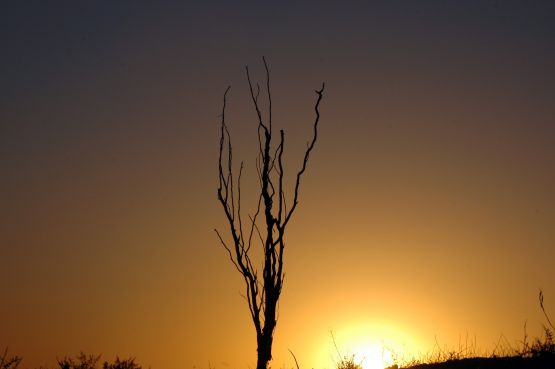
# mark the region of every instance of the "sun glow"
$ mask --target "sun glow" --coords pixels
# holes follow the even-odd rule
[[[391,352],[382,345],[374,342],[362,342],[351,347],[354,354],[354,359],[355,363],[360,365],[364,369],[383,369],[394,364]]]
[[[358,320],[354,319],[332,332],[333,338],[329,333],[317,347],[316,367],[327,369],[337,369],[342,360],[353,361],[354,365],[359,365],[364,369],[383,369],[396,365],[401,365],[412,358],[417,357],[414,355],[422,349],[413,336],[407,330],[402,329],[393,322],[382,322]]]

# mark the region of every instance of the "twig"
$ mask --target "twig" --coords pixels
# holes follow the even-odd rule
[[[300,369],[298,362],[298,361],[295,355],[292,351],[293,350],[288,349],[291,354],[292,355],[295,362],[296,368],[299,369]]]

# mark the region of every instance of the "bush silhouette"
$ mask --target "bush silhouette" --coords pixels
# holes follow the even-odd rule
[[[100,355],[96,356],[92,355],[86,355],[85,353],[81,352],[75,360],[71,358],[65,357],[57,362],[60,369],[97,369],[97,364],[100,359]],[[105,361],[102,366],[102,369],[142,369],[142,367],[136,363],[134,358],[123,359],[123,360],[116,356],[116,360],[112,363]]]
[[[19,365],[22,360],[22,358],[18,356],[8,357],[8,348],[6,347],[3,354],[0,357],[0,369],[16,369]]]
[[[104,362],[103,367],[103,369],[141,369],[141,366],[137,364],[134,362],[134,358],[124,359],[126,360],[120,360],[118,356],[113,364],[112,363]]]
[[[72,358],[66,357],[57,360],[60,369],[96,369],[96,365],[100,358],[100,355],[96,356],[92,355],[87,355],[83,352],[80,352],[75,361]]]

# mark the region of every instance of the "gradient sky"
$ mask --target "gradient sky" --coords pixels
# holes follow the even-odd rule
[[[428,352],[436,345],[456,349],[469,338],[481,350],[492,350],[502,335],[516,347],[526,321],[529,336],[540,334],[542,319],[537,300],[538,289],[543,287],[547,309],[555,314],[555,5],[553,1],[202,1],[36,1],[6,1],[0,7],[0,166],[0,346],[24,357],[23,368],[54,364],[55,358],[80,352],[102,353],[104,358],[135,356],[143,366],[158,369],[252,368],[255,363],[255,337],[243,294],[243,284],[212,229],[226,230],[225,219],[216,198],[219,115],[223,92],[230,83],[229,123],[237,157],[245,160],[245,189],[253,181],[257,120],[249,102],[244,67],[248,63],[256,79],[263,81],[262,55],[270,62],[274,101],[274,124],[285,129],[288,145],[286,170],[298,169],[313,120],[314,89],[326,82],[319,139],[301,187],[300,204],[287,233],[286,277],[274,347],[273,368],[294,367],[288,348],[295,352],[303,368],[332,369],[337,356],[329,333],[333,331],[340,350],[346,354],[383,344],[402,356]]]

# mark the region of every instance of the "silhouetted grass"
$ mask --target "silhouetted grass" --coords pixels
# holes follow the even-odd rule
[[[361,363],[357,363],[356,364],[354,355],[350,355],[352,356],[343,356],[337,364],[337,369],[362,369],[362,367]]]
[[[543,335],[530,340],[527,334],[525,325],[523,338],[518,347],[513,347],[502,334],[496,346],[491,353],[479,353],[475,341],[466,339],[460,343],[458,349],[442,349],[437,340],[435,345],[429,353],[417,359],[394,358],[395,364],[385,369],[555,369],[555,328],[545,309],[543,292],[539,290],[539,302],[540,308],[544,315],[546,322],[543,326]],[[362,369],[362,363],[357,363],[354,356],[342,356],[338,349],[332,333],[332,339],[336,349],[339,359],[336,365],[336,369]]]
[[[555,340],[554,333],[555,329],[545,309],[543,292],[539,290],[539,304],[547,323],[543,325],[543,336],[534,338],[530,343],[526,330],[525,323],[524,336],[519,347],[514,349],[502,335],[491,354],[486,356],[477,356],[475,344],[464,346],[458,350],[449,351],[441,350],[436,341],[436,349],[432,353],[422,360],[415,360],[404,364],[401,368],[410,369],[502,369],[555,369]],[[399,367],[395,364],[391,369]]]
[[[69,357],[65,357],[61,359],[57,359],[57,365],[54,369],[133,369],[143,369],[140,365],[136,363],[134,358],[123,359],[122,361],[118,356],[114,362],[105,361],[100,368],[99,363],[101,355],[88,355],[82,352],[74,358]],[[2,356],[0,356],[0,369],[16,369],[22,361],[23,359],[18,356],[8,357],[8,349],[6,348]],[[49,369],[47,368],[41,367],[37,369]]]
[[[477,353],[476,342],[467,340],[455,350],[442,349],[437,342],[433,349],[426,355],[420,359],[402,360],[386,369],[555,369],[555,328],[545,309],[543,292],[539,290],[539,302],[541,310],[545,317],[546,322],[543,326],[543,335],[530,340],[526,332],[526,323],[523,338],[518,347],[513,347],[502,335],[496,346],[490,354],[481,356]],[[57,366],[53,369],[143,369],[140,365],[135,362],[135,358],[121,359],[117,356],[114,362],[105,361],[100,368],[99,364],[101,356],[89,355],[82,352],[74,358],[66,357],[57,360]],[[336,365],[336,369],[362,369],[362,363],[355,362],[355,355],[347,356],[341,355],[338,349],[332,333],[332,337],[339,359]],[[7,347],[4,351],[0,356],[0,369],[17,369],[23,360],[20,356],[9,356]],[[292,354],[298,369],[300,369],[296,357]],[[40,369],[49,369],[41,367]]]

